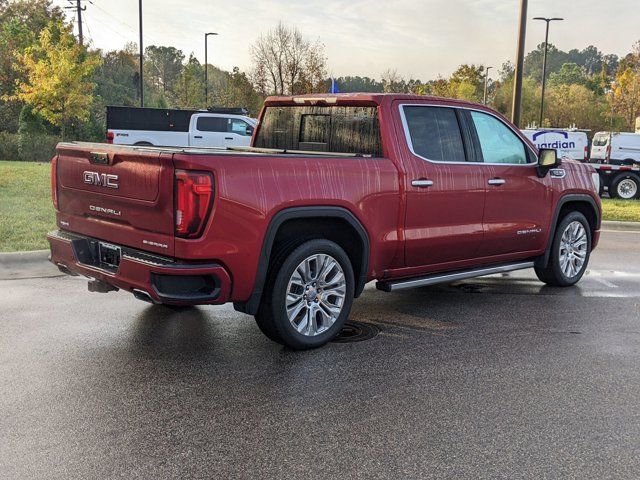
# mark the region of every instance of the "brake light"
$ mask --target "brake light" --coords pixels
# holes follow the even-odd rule
[[[611,152],[611,145],[608,145],[606,148],[605,158],[605,162],[607,162],[607,164],[610,160]]]
[[[51,163],[51,173],[50,177],[51,185],[51,195],[53,203],[55,210],[58,210],[58,205],[57,182],[57,165],[58,157],[57,155],[52,158]]]
[[[106,137],[107,143],[112,144],[113,144],[114,138],[114,133],[111,131],[107,131]]]
[[[214,189],[213,178],[210,173],[198,171],[175,170],[175,230],[176,236],[187,238],[194,238],[200,236],[202,233],[212,206]]]
[[[588,148],[586,145],[584,148],[584,160],[585,162],[588,161]]]

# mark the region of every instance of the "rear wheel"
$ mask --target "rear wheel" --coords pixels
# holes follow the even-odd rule
[[[342,248],[334,242],[322,239],[315,239],[304,243],[288,253],[282,262],[274,263],[268,279],[261,306],[255,320],[262,332],[275,342],[300,350],[318,347],[327,343],[339,332],[349,314],[354,294],[354,274],[349,258]]]
[[[591,250],[591,230],[589,224],[583,214],[579,212],[571,212],[563,218],[556,228],[548,265],[544,268],[535,267],[536,274],[541,281],[549,285],[565,287],[573,285],[581,279],[587,267]]]
[[[640,177],[630,173],[631,174],[622,174],[616,177],[609,190],[610,196],[613,198],[628,199],[636,199],[640,197]]]

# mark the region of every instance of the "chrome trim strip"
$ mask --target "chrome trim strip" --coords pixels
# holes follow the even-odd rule
[[[475,165],[498,166],[521,167],[533,167],[538,165],[538,157],[535,153],[523,139],[523,135],[506,123],[500,117],[489,111],[463,106],[455,106],[432,103],[403,103],[399,105],[399,111],[405,136],[405,140],[412,154],[421,159],[433,164],[438,165],[446,164],[453,165]],[[524,164],[498,163],[456,161],[434,161],[420,155],[415,152],[408,128],[406,117],[404,111],[405,106],[431,107],[448,108],[475,111],[479,113],[483,113],[494,117],[512,131],[523,144],[525,148],[531,152],[536,159],[536,162]]]
[[[456,281],[471,278],[487,275],[495,274],[530,268],[534,267],[534,262],[529,261],[490,267],[480,268],[452,273],[438,274],[420,278],[400,280],[396,281],[378,282],[377,287],[378,289],[390,292],[412,288]]]

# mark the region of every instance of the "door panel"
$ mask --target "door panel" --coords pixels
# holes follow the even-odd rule
[[[552,196],[548,178],[538,178],[534,155],[519,135],[503,121],[492,115],[477,111],[471,111],[469,115],[470,125],[484,161],[484,179],[487,184],[487,189],[483,224],[485,233],[482,247],[479,252],[479,256],[507,255],[543,249],[547,237],[551,212]]]
[[[224,138],[226,133],[227,123],[227,119],[223,117],[201,116],[196,119],[195,128],[191,133],[191,141],[190,145],[198,147],[224,147]]]
[[[428,106],[408,105],[400,108],[404,129],[403,136],[407,139],[408,157],[404,163],[406,170],[405,261],[407,267],[425,266],[471,259],[476,256],[483,238],[483,217],[485,190],[482,166],[476,163],[467,162],[458,116],[453,108]]]

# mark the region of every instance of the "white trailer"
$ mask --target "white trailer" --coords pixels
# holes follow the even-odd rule
[[[616,198],[632,200],[640,198],[640,167],[636,166],[615,165],[605,164],[592,164],[599,174],[600,182],[600,195],[607,191],[611,198]]]

